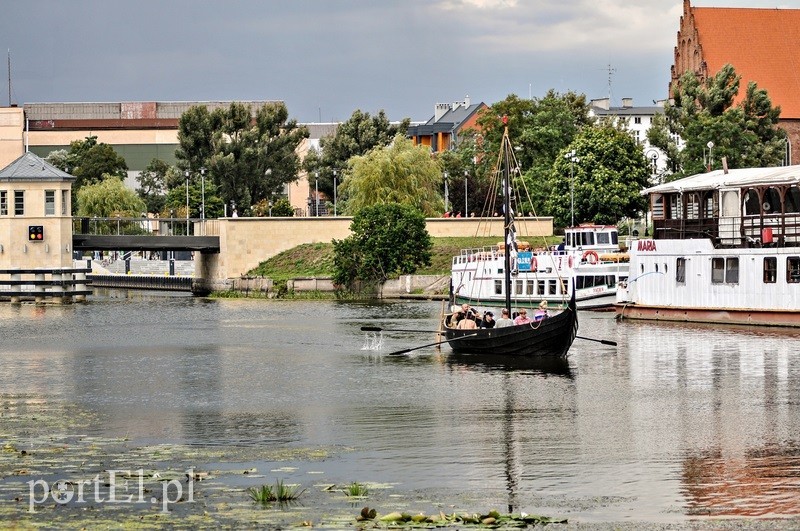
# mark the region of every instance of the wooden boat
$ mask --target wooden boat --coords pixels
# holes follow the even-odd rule
[[[454,353],[459,354],[468,354],[503,356],[566,356],[571,345],[577,335],[578,325],[577,310],[574,294],[566,309],[541,321],[507,327],[483,329],[463,329],[445,328],[445,335]]]
[[[565,356],[577,334],[578,323],[575,290],[572,289],[568,303],[543,320],[520,325],[496,328],[462,329],[453,328],[448,318],[443,319],[442,326],[445,337],[454,353],[462,354],[467,353],[502,356]],[[519,274],[517,259],[520,247],[517,239],[513,213],[516,209],[512,199],[512,178],[521,174],[517,165],[506,125],[493,179],[502,189],[504,222],[504,242],[502,256],[502,279],[501,291],[504,296],[505,307],[512,316],[512,278]],[[451,303],[455,303],[456,295],[451,284]],[[497,286],[496,280],[490,277],[485,280]],[[539,300],[541,296],[531,295]]]

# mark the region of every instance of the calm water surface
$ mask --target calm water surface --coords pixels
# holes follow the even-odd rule
[[[43,395],[88,409],[100,419],[89,434],[152,443],[179,443],[197,446],[332,447],[347,449],[328,460],[298,467],[291,479],[308,482],[310,468],[331,483],[367,482],[390,483],[405,491],[428,491],[507,504],[515,510],[560,515],[586,522],[619,520],[678,521],[699,515],[797,516],[800,512],[800,369],[796,331],[616,322],[611,313],[580,313],[580,336],[618,341],[618,347],[577,339],[565,365],[509,368],[451,357],[448,349],[425,348],[403,356],[385,356],[388,352],[433,342],[440,302],[345,303],[207,299],[108,292],[84,305],[49,307],[0,305],[1,393]],[[361,325],[418,330],[422,333],[383,333],[381,349],[371,349]]]

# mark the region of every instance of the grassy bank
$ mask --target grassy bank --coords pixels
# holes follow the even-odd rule
[[[248,276],[261,276],[270,278],[277,282],[300,277],[330,277],[333,272],[333,245],[329,243],[315,243],[313,244],[304,244],[283,252],[259,264],[259,266],[248,272]],[[495,245],[499,242],[497,237],[455,237],[451,238],[433,238],[432,262],[430,266],[417,271],[417,274],[428,275],[448,275],[450,271],[450,265],[453,256],[459,254],[461,249]],[[548,244],[559,242],[561,237],[548,238]]]

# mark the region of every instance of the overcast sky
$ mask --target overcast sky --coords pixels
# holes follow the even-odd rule
[[[610,96],[617,106],[623,96],[642,106],[666,97],[683,0],[229,0],[209,2],[194,0],[14,0],[4,2],[0,24],[0,47],[11,54],[12,103],[59,102],[284,100],[291,116],[301,122],[344,121],[357,109],[373,114],[383,108],[391,120],[424,121],[433,115],[434,103],[461,101],[466,97],[491,104],[510,95],[541,97],[550,89],[583,93],[590,99]],[[696,7],[800,7],[800,0],[692,0]],[[7,71],[4,67],[0,106],[8,105]]]

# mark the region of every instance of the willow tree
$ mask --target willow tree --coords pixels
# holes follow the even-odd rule
[[[363,156],[354,157],[349,161],[348,178],[338,189],[345,204],[345,212],[352,215],[367,207],[384,204],[397,204],[411,206],[428,216],[438,215],[443,209],[443,200],[439,190],[442,183],[442,172],[437,162],[431,158],[429,148],[422,146],[414,146],[411,140],[398,135],[389,146],[373,149]]]

